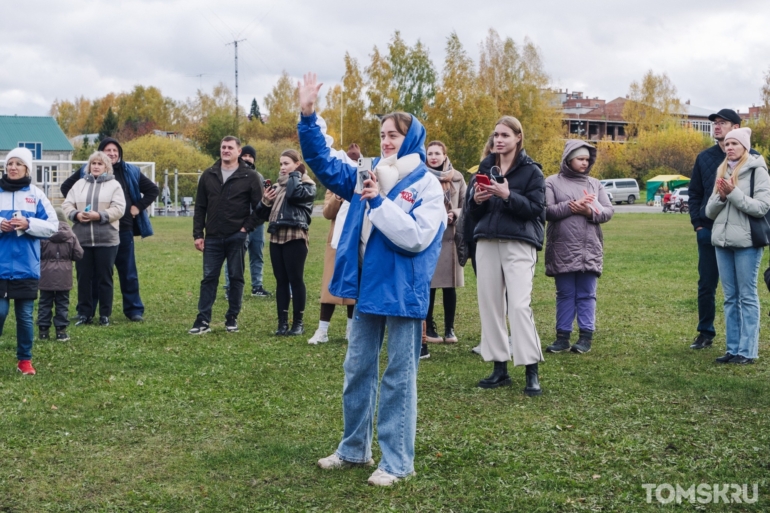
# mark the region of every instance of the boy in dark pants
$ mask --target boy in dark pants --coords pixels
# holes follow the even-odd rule
[[[51,325],[53,310],[55,304],[56,313],[52,320],[56,330],[56,340],[61,341],[70,340],[65,329],[68,325],[69,293],[73,285],[72,261],[80,260],[83,256],[83,250],[60,209],[56,208],[59,221],[58,231],[47,240],[41,240],[41,275],[39,283],[40,296],[38,310],[39,339],[45,340],[50,338],[49,330]]]

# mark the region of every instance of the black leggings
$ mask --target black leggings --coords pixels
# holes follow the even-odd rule
[[[320,321],[325,322],[330,322],[331,319],[335,310],[336,305],[328,303],[321,303],[320,314]],[[352,318],[355,305],[347,305],[347,318],[350,319]]]
[[[307,242],[303,239],[296,239],[283,244],[270,243],[270,254],[273,271],[276,281],[276,299],[278,315],[280,320],[282,314],[288,316],[289,303],[293,298],[293,319],[298,320],[302,319],[306,302],[306,287],[303,279],[305,262],[308,252]]]
[[[455,319],[457,298],[455,288],[443,288],[444,324],[447,331],[454,328],[454,323]],[[430,292],[430,300],[428,312],[426,319],[429,325],[433,322],[433,316],[436,292],[437,289],[431,287]]]

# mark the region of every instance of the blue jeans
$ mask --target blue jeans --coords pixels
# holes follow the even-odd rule
[[[33,319],[34,299],[14,299],[16,321],[17,355],[17,360],[31,360],[34,336],[33,323]],[[10,309],[10,300],[3,297],[0,301],[0,335],[2,335],[4,325]]]
[[[728,353],[754,359],[758,357],[758,343],[760,324],[760,308],[757,287],[758,272],[764,248],[726,248],[716,247],[716,254],[724,295],[724,309],[726,329],[726,344]]]
[[[263,270],[264,260],[263,256],[264,240],[264,224],[260,224],[257,228],[249,233],[247,247],[248,251],[251,280],[252,289],[262,287],[263,283]],[[225,288],[229,290],[229,278],[228,274],[227,263],[225,263]]]
[[[699,321],[697,329],[698,332],[711,337],[715,336],[714,320],[715,316],[715,304],[716,292],[719,281],[720,272],[717,263],[715,249],[711,242],[711,229],[703,228],[695,232],[698,246],[698,271],[699,275],[698,286],[698,307]]]
[[[344,365],[343,406],[344,435],[335,454],[343,460],[355,463],[365,463],[372,457],[373,421],[377,398],[379,370],[379,359],[386,327],[388,331],[388,363],[380,383],[379,406],[377,417],[378,442],[383,456],[378,468],[398,477],[406,477],[414,471],[414,449],[417,414],[417,388],[416,383],[422,333],[422,320],[360,313],[356,307],[353,317],[350,338]]]
[[[138,273],[135,260],[134,241],[134,236],[132,232],[128,231],[119,231],[120,241],[117,255],[115,261],[115,266],[118,272],[119,279],[123,301],[123,311],[127,318],[137,315],[144,315],[144,306],[140,298]]]
[[[212,308],[216,298],[217,288],[223,264],[227,260],[228,266],[228,272],[232,287],[229,297],[229,307],[226,313],[226,317],[237,317],[241,309],[244,283],[244,266],[245,244],[247,234],[240,231],[226,238],[205,238],[203,261],[203,278],[201,282],[198,308],[199,312],[197,320],[211,323]]]
[[[579,329],[591,332],[595,331],[596,295],[598,275],[590,272],[569,272],[555,275],[556,293],[556,327],[557,331],[571,332],[576,315]]]

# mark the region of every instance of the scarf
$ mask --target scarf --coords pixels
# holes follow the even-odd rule
[[[24,188],[31,184],[31,176],[26,176],[22,178],[14,180],[10,179],[6,173],[0,181],[0,187],[4,191],[11,192],[15,192]]]
[[[289,178],[289,173],[283,175],[279,175],[277,182],[278,186],[276,190],[276,196],[273,203],[269,218],[270,223],[276,222],[285,198],[286,190],[286,185]]]
[[[398,158],[396,154],[389,157],[380,159],[374,171],[377,178],[381,196],[386,197],[396,184],[413,171],[422,163],[419,154],[414,153]],[[361,235],[360,256],[363,260],[363,252],[371,234],[372,226],[368,216],[365,213]]]
[[[443,163],[439,168],[435,168],[428,166],[432,173],[438,178],[443,190],[445,207],[448,213],[452,210],[452,200],[451,202],[452,194],[452,179],[454,174],[454,170],[450,161],[447,157]]]

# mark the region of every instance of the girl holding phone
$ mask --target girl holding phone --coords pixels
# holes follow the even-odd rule
[[[523,149],[524,135],[520,122],[515,117],[503,116],[496,124],[493,135],[493,151],[481,163],[472,183],[473,192],[467,206],[475,222],[474,234],[478,282],[478,298],[482,330],[481,354],[485,361],[494,361],[494,372],[477,385],[482,388],[494,388],[512,384],[506,364],[512,357],[515,366],[526,366],[526,385],[523,393],[532,396],[542,394],[538,373],[538,364],[543,358],[530,304],[537,253],[543,246],[545,214],[545,180],[539,164],[533,161]],[[510,325],[510,343],[506,314]]]
[[[425,129],[414,116],[400,112],[388,114],[381,119],[381,158],[376,159],[360,193],[356,191],[358,170],[343,153],[329,148],[314,110],[320,86],[314,74],[307,74],[299,88],[301,115],[298,131],[303,154],[316,175],[327,188],[351,203],[337,249],[335,268],[329,291],[337,297],[357,299],[344,366],[343,405],[344,434],[337,450],[331,455],[318,461],[319,468],[327,469],[374,465],[371,452],[374,412],[379,390],[377,433],[382,459],[368,481],[375,486],[389,486],[413,474],[417,413],[417,391],[416,380],[421,344],[422,322],[427,313],[431,277],[436,265],[447,218],[441,186],[425,165]],[[388,361],[380,385],[378,367],[386,329],[388,333]]]

